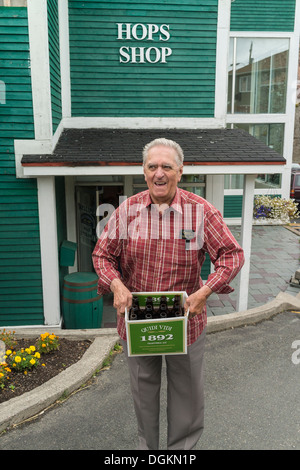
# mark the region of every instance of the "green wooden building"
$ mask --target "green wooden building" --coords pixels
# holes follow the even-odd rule
[[[139,0],[0,0],[0,327],[39,325],[59,326],[61,322],[61,290],[63,278],[69,271],[92,271],[90,255],[97,236],[97,207],[104,202],[118,205],[119,196],[129,196],[145,188],[139,155],[148,137],[176,136],[182,140],[186,157],[181,187],[205,197],[220,209],[228,223],[241,223],[245,253],[250,253],[253,194],[276,194],[289,197],[299,42],[300,0]],[[66,239],[77,244],[77,254],[74,266],[68,268],[61,260],[61,246]],[[240,281],[239,310],[247,308],[249,265],[246,261]],[[211,269],[208,259],[205,270]]]

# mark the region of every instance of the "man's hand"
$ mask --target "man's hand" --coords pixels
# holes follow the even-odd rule
[[[110,288],[114,295],[114,300],[113,305],[117,310],[117,315],[124,317],[125,313],[125,307],[129,308],[132,304],[132,295],[130,292],[122,282],[121,280],[116,278],[111,283]]]
[[[204,285],[203,287],[202,287],[197,291],[189,296],[186,300],[184,307],[184,308],[186,312],[189,308],[189,316],[192,317],[196,315],[201,313],[205,305],[208,298],[211,294],[213,291],[208,287]]]

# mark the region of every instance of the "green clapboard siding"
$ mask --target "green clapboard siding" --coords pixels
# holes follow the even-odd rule
[[[231,6],[231,31],[283,31],[290,32],[294,31],[295,9],[295,0],[235,0]]]
[[[51,95],[52,117],[53,133],[55,132],[62,118],[61,88],[60,60],[59,41],[58,11],[58,4],[57,0],[48,0],[47,6],[48,14],[49,47],[50,76]]]
[[[214,110],[217,15],[218,0],[166,0],[162,2],[158,0],[99,1],[89,1],[69,0],[69,7],[71,86],[72,116],[112,116],[133,117],[137,116],[174,117],[214,117]],[[117,40],[117,23],[169,25],[170,39],[166,41],[159,40],[158,34],[151,40]],[[120,47],[168,47],[172,48],[172,54],[165,63],[120,63]]]
[[[5,96],[1,95],[0,106],[0,327],[8,326],[44,324],[43,309],[40,252],[38,208],[36,180],[28,179],[16,179],[15,171],[14,139],[34,139],[34,132],[29,55],[27,8],[12,8],[0,7],[0,70],[1,90]]]
[[[242,215],[242,210],[243,196],[241,195],[225,195],[224,198],[224,218],[229,217],[227,218],[236,217],[241,217]]]

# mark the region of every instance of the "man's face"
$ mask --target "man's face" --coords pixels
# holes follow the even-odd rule
[[[170,204],[175,195],[177,185],[181,178],[183,166],[179,167],[176,162],[176,151],[169,147],[162,145],[158,145],[153,147],[149,150],[147,159],[144,168],[145,180],[147,183],[152,201],[156,204],[164,204],[162,203]]]

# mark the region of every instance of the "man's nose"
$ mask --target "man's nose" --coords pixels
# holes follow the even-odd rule
[[[162,167],[158,166],[156,170],[155,175],[157,178],[161,178],[164,177],[164,172]]]

